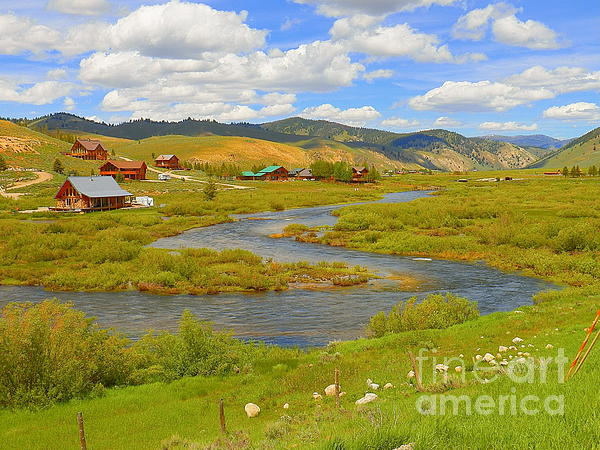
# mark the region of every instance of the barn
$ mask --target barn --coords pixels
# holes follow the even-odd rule
[[[66,155],[69,156],[86,160],[108,160],[108,151],[102,146],[101,141],[85,139],[77,139],[70,150]]]
[[[120,187],[112,176],[94,176],[92,177],[69,177],[61,187],[55,197],[56,201],[56,207],[52,209],[59,211],[80,211],[87,212],[116,209],[131,206],[132,200],[132,194],[124,190]]]
[[[156,159],[154,164],[158,167],[172,169],[180,169],[179,159],[176,155],[170,154],[165,155],[159,155]]]
[[[146,178],[147,164],[143,161],[131,161],[109,160],[99,168],[100,175],[116,177],[120,173],[124,179],[135,180],[145,180]]]
[[[353,181],[366,181],[369,171],[366,167],[352,167],[352,177]]]

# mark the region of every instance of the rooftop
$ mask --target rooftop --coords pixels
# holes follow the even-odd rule
[[[120,169],[140,169],[145,165],[145,161],[134,161],[114,160],[108,160],[102,167],[107,164],[111,164],[116,167]]]
[[[121,188],[112,176],[77,177],[73,176],[68,178],[66,182],[70,182],[74,189],[78,191],[79,193],[91,198],[132,196],[131,193]]]
[[[261,170],[260,170],[259,174],[262,173],[270,173],[275,171],[280,168],[282,168],[282,166],[276,165],[272,165],[274,166],[269,166]]]

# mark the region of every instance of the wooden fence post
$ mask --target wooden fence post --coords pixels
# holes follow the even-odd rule
[[[421,392],[425,390],[422,384],[421,375],[418,369],[417,365],[416,360],[413,353],[409,350],[408,354],[411,361],[412,368],[415,375],[417,390]]]
[[[223,399],[220,399],[219,407],[220,411],[220,422],[221,432],[226,435],[226,425],[225,421],[224,404]]]
[[[84,426],[83,416],[82,412],[78,412],[77,415],[77,419],[79,431],[79,435],[80,445],[81,450],[87,450],[87,446],[86,442]]]
[[[336,368],[335,371],[335,392],[336,402],[336,406],[339,410],[340,406],[340,393],[339,374],[339,369]]]

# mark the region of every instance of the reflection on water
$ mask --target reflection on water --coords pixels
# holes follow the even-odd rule
[[[333,225],[337,219],[330,212],[340,206],[319,207],[239,216],[239,221],[191,230],[177,236],[162,239],[154,243],[153,247],[175,249],[187,247],[226,248],[242,248],[279,261],[342,261],[351,266],[360,265],[384,276],[407,274],[427,281],[419,286],[419,292],[398,291],[396,282],[385,280],[372,282],[367,286],[321,290],[302,289],[256,294],[223,294],[207,296],[160,296],[138,292],[100,293],[49,293],[37,287],[0,286],[0,306],[10,301],[35,301],[54,296],[74,303],[76,307],[97,318],[102,325],[114,327],[134,338],[148,329],[174,330],[183,310],[188,309],[200,317],[214,322],[218,327],[233,329],[236,335],[248,339],[258,339],[281,345],[313,346],[339,339],[351,339],[361,335],[371,315],[413,295],[423,296],[429,293],[450,291],[478,302],[482,314],[510,310],[530,302],[534,293],[553,286],[542,281],[513,274],[506,274],[479,263],[474,264],[367,253],[342,248],[297,242],[292,239],[271,239],[269,235],[280,232],[289,223],[302,223],[310,226]],[[381,202],[406,202],[427,196],[425,192],[405,192],[387,195]],[[246,220],[250,217],[269,220]]]

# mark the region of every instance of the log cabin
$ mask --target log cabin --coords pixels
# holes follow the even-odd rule
[[[55,197],[56,201],[56,207],[52,209],[59,211],[78,211],[87,212],[116,209],[131,206],[132,200],[132,194],[124,190],[120,187],[112,176],[94,176],[92,177],[69,177],[61,187]]]
[[[265,168],[260,171],[256,175],[256,179],[263,180],[277,181],[284,180],[288,180],[288,170],[281,166],[274,165]]]
[[[105,164],[100,167],[99,171],[101,176],[111,176],[115,179],[118,174],[122,175],[124,179],[135,180],[146,180],[147,164],[143,161],[132,161],[108,160]]]
[[[160,155],[156,158],[155,163],[156,167],[166,168],[171,169],[180,169],[179,158],[175,155],[170,154],[166,155]]]
[[[366,167],[352,167],[352,177],[353,181],[366,181],[369,171]]]
[[[70,151],[65,155],[86,160],[108,160],[108,151],[104,149],[100,141],[84,139],[77,139]]]

